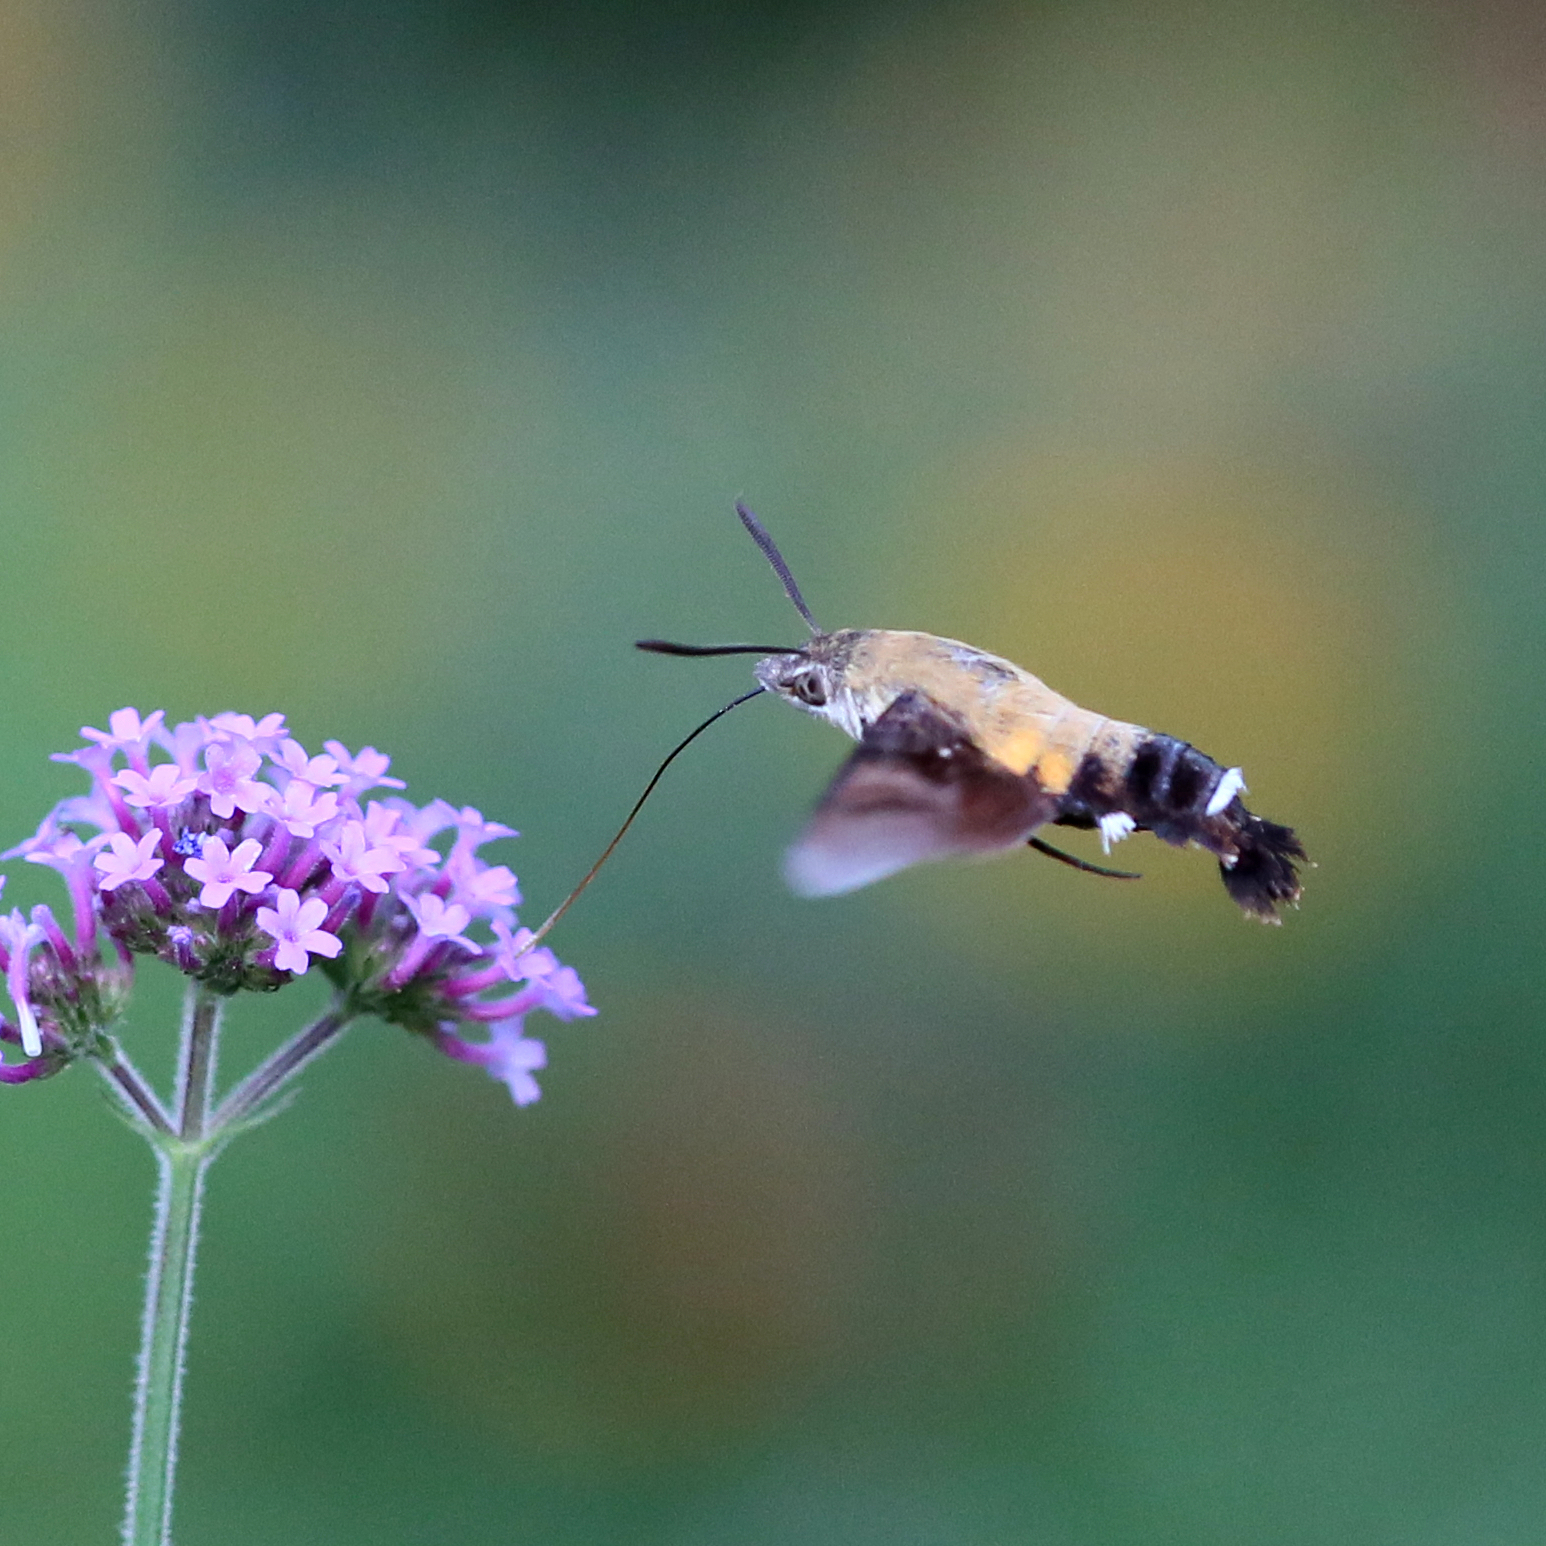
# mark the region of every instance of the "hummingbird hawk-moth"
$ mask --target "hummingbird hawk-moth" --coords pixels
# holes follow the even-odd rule
[[[785,874],[794,891],[811,897],[849,892],[922,861],[1032,847],[1079,867],[1133,879],[1068,856],[1036,835],[1049,826],[1095,829],[1106,849],[1135,832],[1148,831],[1174,846],[1199,846],[1216,856],[1226,890],[1248,916],[1279,923],[1278,907],[1300,899],[1298,864],[1307,858],[1293,830],[1251,813],[1240,800],[1246,788],[1240,768],[1221,765],[1184,741],[1081,708],[1014,663],[958,641],[923,632],[819,628],[775,544],[752,512],[738,502],[739,517],[779,576],[812,636],[796,647],[745,645],[695,646],[640,640],[642,650],[678,655],[757,654],[757,688],[735,703],[768,691],[836,726],[858,742],[786,857]]]

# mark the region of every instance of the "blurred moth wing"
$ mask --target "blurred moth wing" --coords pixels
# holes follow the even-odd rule
[[[993,852],[1017,846],[1057,813],[1057,800],[985,755],[962,724],[923,693],[903,693],[862,733],[859,746],[833,780],[805,831],[786,856],[785,876],[794,892],[808,897],[850,892],[922,861]]]

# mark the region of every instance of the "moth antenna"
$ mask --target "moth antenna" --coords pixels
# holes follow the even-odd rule
[[[618,846],[669,766],[681,752],[709,727],[736,707],[767,690],[760,686],[734,699],[711,715],[674,747],[661,763],[616,833],[598,858],[577,885],[543,922],[531,937],[511,959],[516,959],[533,949],[544,938],[590,884]]]
[[[689,656],[694,657],[739,654],[758,654],[764,656],[786,654],[803,655],[808,652],[802,647],[776,647],[751,644],[736,644],[712,646],[690,645],[655,639],[635,640],[635,647],[642,651],[678,656]]]
[[[789,569],[771,537],[755,514],[742,501],[736,500],[735,509],[741,521],[779,577],[788,596],[815,635],[821,635],[823,631],[813,618]]]
[[[1127,872],[1095,865],[1067,853],[1033,836],[1027,839],[1027,845],[1039,852],[1081,871],[1109,878],[1132,880],[1142,879],[1141,875],[1135,872]]]

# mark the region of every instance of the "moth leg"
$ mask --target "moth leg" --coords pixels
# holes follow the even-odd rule
[[[1027,841],[1027,845],[1036,851],[1083,872],[1110,878],[1130,880],[1142,879],[1141,875],[1135,872],[1128,872],[1102,867],[1080,859],[1057,848],[1032,835]]]

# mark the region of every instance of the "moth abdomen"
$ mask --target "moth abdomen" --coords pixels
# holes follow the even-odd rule
[[[1237,771],[1227,770],[1189,744],[1166,735],[1150,735],[1138,745],[1122,780],[1122,808],[1142,825],[1165,835],[1159,830],[1170,821],[1188,824],[1198,816],[1216,814],[1227,806],[1243,785]]]
[[[1069,817],[1087,817],[1096,824],[1105,816],[1124,815],[1140,827],[1164,836],[1167,826],[1186,828],[1178,841],[1193,841],[1192,827],[1200,820],[1216,816],[1234,804],[1245,785],[1238,769],[1226,769],[1188,743],[1133,727],[1122,743],[1086,752],[1069,786],[1065,803]]]
[[[1188,743],[1166,735],[1137,731],[1127,744],[1087,753],[1072,781],[1057,819],[1062,825],[1098,827],[1106,846],[1136,830],[1148,830],[1174,846],[1199,845],[1217,856],[1226,889],[1243,911],[1266,922],[1278,922],[1277,906],[1297,901],[1301,890],[1296,863],[1307,857],[1293,830],[1253,815],[1240,800],[1245,784],[1239,768],[1225,768]]]

